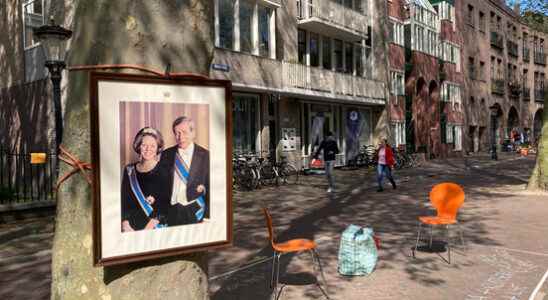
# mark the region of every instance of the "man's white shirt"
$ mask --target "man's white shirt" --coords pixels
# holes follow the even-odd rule
[[[171,201],[171,205],[175,205],[175,204],[179,203],[185,206],[195,201],[188,201],[186,194],[187,188],[186,184],[180,179],[178,174],[174,170],[173,191]],[[179,148],[177,149],[178,153],[188,168],[187,172],[190,172],[191,162],[192,162],[192,158],[194,151],[194,143],[192,143],[185,149]]]

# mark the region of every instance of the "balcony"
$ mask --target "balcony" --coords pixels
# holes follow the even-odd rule
[[[520,95],[522,92],[522,87],[520,83],[514,80],[508,82],[509,92],[509,97],[515,99],[519,100]]]
[[[384,102],[384,93],[385,83],[379,82],[360,77],[342,73],[335,72],[317,67],[311,67],[300,64],[289,62],[282,62],[282,84],[286,92],[297,94],[303,94],[313,96],[351,100],[356,100],[355,96],[361,98],[365,101],[378,100]]]
[[[518,44],[512,41],[508,40],[507,43],[507,47],[508,55],[512,56],[517,58],[519,55],[518,48]]]
[[[504,48],[504,41],[503,37],[500,33],[493,31],[491,33],[491,37],[490,42],[491,40],[491,46],[500,50],[503,50]]]
[[[505,81],[502,79],[498,80],[492,80],[491,85],[491,90],[492,94],[503,95],[505,94]]]
[[[525,62],[529,62],[530,60],[530,49],[524,47],[523,50],[523,61]]]
[[[269,91],[292,95],[298,97],[312,98],[335,99],[354,103],[385,104],[385,90],[386,86],[384,82],[372,80],[363,77],[359,77],[324,69],[320,67],[310,67],[294,62],[280,61],[254,55],[216,48],[214,52],[214,58],[212,62],[209,77],[216,79],[224,79],[231,80],[234,87],[244,91]],[[366,69],[366,73],[371,71]]]
[[[535,102],[540,103],[544,103],[544,99],[546,94],[546,91],[543,89],[536,89],[535,92]]]
[[[297,0],[298,20],[299,27],[316,32],[321,32],[327,35],[340,37],[346,40],[358,41],[367,37],[368,31],[369,18],[365,15],[355,10],[346,7],[333,1],[327,0]]]
[[[534,63],[537,64],[542,65],[546,65],[546,54],[541,52],[535,52],[534,55]]]
[[[508,89],[510,93],[509,94],[510,98],[519,100],[519,95],[521,95],[522,90],[521,85],[520,83],[514,80],[510,81],[508,81]]]
[[[530,88],[529,88],[525,86],[524,85],[522,89],[523,99],[525,101],[529,101],[530,99]]]

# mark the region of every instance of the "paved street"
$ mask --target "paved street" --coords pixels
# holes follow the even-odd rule
[[[336,170],[338,193],[326,194],[326,182],[323,176],[303,176],[300,186],[287,186],[235,194],[234,247],[210,254],[210,290],[212,299],[268,299],[271,293],[268,285],[270,274],[271,252],[261,208],[267,206],[272,214],[277,235],[280,240],[298,237],[312,238],[317,242],[327,283],[327,290],[331,299],[528,299],[548,270],[548,239],[546,235],[547,195],[525,193],[524,187],[534,163],[534,157],[523,158],[512,155],[502,155],[499,162],[491,162],[485,154],[462,159],[429,162],[419,168],[395,172],[398,189],[393,191],[387,183],[384,193],[376,193],[374,174],[366,170]],[[42,218],[25,222],[23,227],[27,228],[23,237],[10,239],[6,232],[23,229],[4,224],[0,226],[0,299],[49,299],[50,253],[53,224],[52,218]],[[433,185],[445,181],[451,181],[464,185],[466,200],[459,214],[467,246],[465,250],[457,244],[451,256],[452,264],[447,264],[443,259],[447,253],[417,252],[415,259],[410,254],[416,238],[417,216],[434,214],[428,202],[428,193]],[[382,240],[377,267],[370,276],[344,277],[337,273],[337,257],[340,233],[350,224],[373,227]],[[320,299],[324,296],[314,283],[314,271],[308,254],[282,256],[281,279],[283,288],[280,299]],[[538,288],[536,300],[547,300],[548,282]]]

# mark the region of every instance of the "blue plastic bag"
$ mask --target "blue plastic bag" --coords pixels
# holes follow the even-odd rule
[[[363,228],[355,225],[349,225],[342,234],[338,257],[339,265],[338,270],[341,275],[368,275],[374,270],[378,257],[377,249],[375,243],[373,230],[367,227]]]

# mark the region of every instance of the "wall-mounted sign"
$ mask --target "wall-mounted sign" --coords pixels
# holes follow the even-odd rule
[[[215,70],[227,72],[229,72],[230,68],[229,65],[223,64],[212,64],[212,68]]]
[[[294,128],[282,128],[282,137],[281,139],[282,151],[294,151],[297,149],[296,144],[296,129]]]

